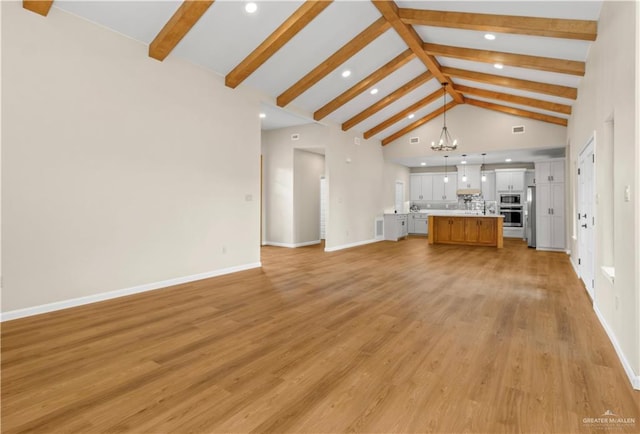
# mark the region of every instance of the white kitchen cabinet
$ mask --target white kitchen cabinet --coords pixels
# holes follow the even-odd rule
[[[526,169],[495,169],[496,189],[497,192],[506,192],[517,191],[521,192],[525,190],[524,181]]]
[[[410,197],[412,201],[428,200],[432,200],[432,174],[412,174],[410,177]]]
[[[402,238],[407,237],[408,233],[408,214],[384,214],[384,239],[386,240],[397,241]]]
[[[457,201],[457,175],[454,173],[449,173],[448,176],[449,182],[445,183],[444,180],[444,173],[433,174],[433,196],[432,200],[437,201]]]
[[[489,201],[496,201],[496,175],[494,171],[485,171],[486,181],[481,183],[481,190],[484,200]]]
[[[457,189],[481,189],[481,180],[480,165],[458,165],[457,180]],[[466,181],[462,178],[466,175],[467,178]]]
[[[535,183],[549,183],[560,182],[564,183],[565,162],[564,159],[557,159],[541,162],[537,162],[535,165]]]
[[[414,213],[409,215],[409,233],[418,234],[422,234],[426,235],[428,232],[427,224],[428,220],[428,215],[425,213]]]
[[[565,250],[565,189],[564,178],[559,178],[559,176],[564,177],[564,160],[554,160],[545,162],[538,162],[536,164],[536,247],[543,250]]]

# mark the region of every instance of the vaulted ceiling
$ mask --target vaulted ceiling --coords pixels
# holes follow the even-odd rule
[[[248,14],[243,1],[49,1],[25,1],[23,7],[45,16],[53,6],[102,25],[147,44],[150,57],[162,61],[168,56],[177,56],[210,69],[224,76],[226,85],[232,88],[245,84],[271,95],[280,107],[294,106],[313,115],[315,120],[327,119],[340,124],[345,131],[352,129],[386,144],[440,115],[446,103],[447,111],[460,104],[472,105],[480,110],[492,110],[566,126],[584,70],[590,43],[596,39],[601,1],[439,1],[257,1],[257,11]],[[441,83],[447,83],[445,96]],[[491,40],[484,37],[489,33],[495,37]]]

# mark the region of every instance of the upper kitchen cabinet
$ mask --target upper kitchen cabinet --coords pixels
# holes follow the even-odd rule
[[[457,176],[457,189],[460,190],[470,190],[468,189],[481,190],[481,165],[467,165],[458,165],[457,168],[458,169]]]
[[[537,162],[535,165],[535,184],[546,183],[564,183],[565,159],[559,159],[557,160],[552,160],[541,162]]]
[[[433,196],[432,192],[433,176],[432,174],[412,174],[410,177],[410,195],[411,201],[432,200]]]
[[[485,171],[484,174],[487,180],[481,183],[481,193],[484,199],[488,201],[496,201],[496,175],[494,171]]]
[[[496,183],[496,191],[501,192],[524,191],[525,175],[526,169],[495,169]]]
[[[444,174],[434,174],[432,180],[433,178],[433,201],[457,201],[457,176],[454,174],[449,174],[448,178],[448,182],[444,182]]]

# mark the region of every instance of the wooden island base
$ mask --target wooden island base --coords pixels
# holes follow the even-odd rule
[[[492,246],[499,248],[503,248],[503,216],[465,215],[430,215],[428,225],[429,229],[428,240],[429,244],[450,244],[469,245]]]

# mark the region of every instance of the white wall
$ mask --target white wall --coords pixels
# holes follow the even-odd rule
[[[640,376],[640,309],[639,244],[640,216],[638,183],[638,144],[640,137],[638,131],[638,71],[637,67],[638,45],[638,4],[634,2],[604,2],[599,20],[598,37],[590,50],[585,76],[581,84],[568,129],[569,146],[570,209],[574,209],[577,196],[576,161],[581,151],[595,132],[596,144],[596,189],[599,199],[596,204],[595,289],[594,304],[612,335],[629,367]],[[612,285],[601,271],[602,265],[615,266],[615,281]],[[607,122],[612,118],[614,122],[614,144],[608,143]],[[625,202],[624,193],[626,185],[632,189],[632,200]],[[572,240],[571,254],[577,254],[578,240]],[[571,231],[576,222],[568,221],[568,227]],[[608,218],[612,206],[613,218]]]
[[[54,8],[46,18],[22,9],[22,2],[2,2],[2,146],[2,226],[3,312],[133,287],[185,276],[259,264],[259,163],[260,147],[259,100],[244,90],[226,88],[221,77],[171,56],[162,63],[149,58],[144,45]]]
[[[355,143],[355,135],[341,131],[338,125],[307,124],[301,126],[262,132],[265,167],[265,214],[267,218],[265,225],[266,243],[287,245],[295,243],[293,216],[293,161],[294,149],[325,148],[325,172],[329,193],[326,242],[324,248],[331,250],[374,240],[375,218],[382,215],[384,208],[394,209],[395,181],[404,179],[407,199],[409,186],[409,169],[384,161],[381,145],[375,140],[361,140],[359,145]],[[292,141],[290,136],[295,133],[299,135],[299,140]]]
[[[318,236],[313,240],[307,239],[308,232],[306,228],[310,224],[298,222],[302,227],[296,237],[294,211],[294,150],[299,149],[303,151],[307,148],[324,148],[327,138],[327,127],[319,124],[309,124],[304,126],[277,129],[262,132],[263,176],[264,214],[264,228],[263,241],[268,244],[292,246],[300,242],[319,240],[319,198],[318,202]],[[294,141],[290,138],[292,134],[299,134],[299,140]],[[308,182],[299,178],[304,175],[298,173],[299,182]],[[300,199],[301,190],[299,188],[297,198]],[[297,240],[300,235],[305,240]],[[318,181],[318,198],[319,196],[319,179]],[[299,172],[304,169],[300,165]],[[308,158],[304,162],[309,163]]]
[[[496,150],[565,147],[566,143],[566,128],[562,126],[515,116],[467,105],[459,105],[447,112],[447,126],[454,137],[460,141],[462,152],[469,154],[487,152]],[[433,151],[429,149],[431,142],[439,137],[442,127],[442,115],[383,147],[386,160],[407,157],[441,155],[441,152]],[[525,134],[512,134],[512,126],[525,125]],[[409,144],[409,137],[420,137],[420,144]]]
[[[385,162],[384,167],[384,178],[382,188],[382,195],[383,201],[382,205],[384,211],[392,213],[395,209],[395,185],[396,181],[402,181],[404,184],[405,209],[409,207],[410,199],[410,169],[404,166],[388,162]],[[409,211],[406,209],[402,211]]]
[[[323,155],[294,148],[294,199],[293,203],[294,207],[293,211],[294,217],[294,243],[299,244],[320,241],[320,179],[325,173],[325,159]]]

